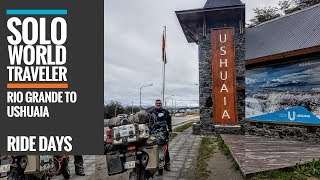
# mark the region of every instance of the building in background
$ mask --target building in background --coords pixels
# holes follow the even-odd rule
[[[194,129],[199,133],[242,133],[246,132],[252,134],[315,142],[320,142],[320,17],[320,9],[319,5],[272,20],[251,28],[244,28],[245,20],[245,5],[239,0],[208,0],[203,8],[176,12],[183,31],[189,43],[197,43],[199,47],[200,124]],[[235,38],[230,41],[225,41],[225,36]],[[230,56],[224,57],[226,49]],[[227,67],[224,59],[229,59]],[[230,97],[234,97],[234,101],[230,101]],[[227,109],[229,117],[225,114]],[[230,34],[225,30],[230,29]],[[236,116],[230,116],[233,112]]]
[[[278,18],[246,30],[246,118],[248,122],[247,132],[251,134],[281,137],[285,139],[299,140],[303,140],[320,143],[320,17],[320,6],[316,5],[307,9]]]

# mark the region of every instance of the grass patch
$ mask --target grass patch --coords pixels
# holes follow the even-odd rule
[[[187,129],[191,127],[194,122],[195,121],[190,121],[192,122],[189,122],[185,124],[173,129],[174,132],[182,132]]]
[[[187,129],[190,128],[195,121],[190,121],[192,122],[189,122],[185,124],[173,129],[173,133],[172,131],[170,138],[169,136],[169,141],[170,141],[175,138],[175,137],[179,134],[175,132],[182,132]]]
[[[232,160],[232,164],[231,168],[237,171],[241,170],[240,169],[239,165],[237,164],[231,155],[231,153],[228,147],[225,143],[221,136],[219,135],[218,135],[216,140],[218,144],[219,149],[220,149],[225,156],[228,156],[226,157]]]
[[[169,138],[169,142],[170,141],[175,138],[178,134],[173,132],[172,132]]]
[[[240,169],[239,165],[233,160],[232,168],[237,171],[241,170]]]
[[[274,171],[269,171],[257,174],[252,177],[248,179],[253,180],[267,180],[271,179],[276,180],[295,180],[298,178],[295,178],[293,173],[291,172],[286,172],[278,170],[272,170]]]
[[[205,179],[209,176],[210,172],[211,171],[207,170],[207,163],[208,161],[212,156],[214,152],[215,140],[217,138],[209,137],[206,137],[202,138],[199,149],[196,166],[196,178],[199,179]]]
[[[293,168],[294,170],[294,174],[299,176],[314,177],[320,178],[320,160],[313,160],[312,162],[302,165],[297,165]]]
[[[218,144],[219,149],[221,150],[224,155],[228,156],[232,155],[231,154],[229,149],[220,135],[218,135],[216,139],[216,140]]]
[[[315,178],[320,179],[320,160],[313,160],[312,162],[305,164],[298,164],[294,167],[280,170],[274,170],[261,173],[257,174],[250,178],[250,180],[265,180],[269,179],[282,180],[306,180],[310,178]]]

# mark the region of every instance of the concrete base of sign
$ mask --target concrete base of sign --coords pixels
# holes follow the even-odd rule
[[[192,133],[195,135],[200,135],[201,133],[201,124],[199,123],[193,123],[192,128]]]
[[[216,134],[244,134],[244,132],[243,128],[239,125],[214,125],[214,130]]]

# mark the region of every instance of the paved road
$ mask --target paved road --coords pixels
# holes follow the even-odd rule
[[[199,120],[199,116],[188,116],[184,117],[172,117],[172,124],[173,128],[186,122],[193,120]]]
[[[169,145],[169,149],[171,161],[171,171],[169,172],[165,171],[163,176],[157,176],[152,179],[157,180],[190,180],[195,179],[195,169],[197,154],[199,146],[201,139],[201,137],[192,134],[192,128],[189,128],[183,132],[178,134],[178,136],[171,141]]]

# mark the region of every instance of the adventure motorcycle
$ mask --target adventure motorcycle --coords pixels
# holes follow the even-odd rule
[[[65,155],[65,156],[41,155],[19,155],[7,156],[1,155],[0,161],[0,165],[1,179],[14,180],[37,180],[35,179],[46,180],[50,179],[56,175],[62,174],[65,179],[69,179],[70,175],[70,172],[68,168],[69,156]]]
[[[105,151],[109,175],[113,175],[125,172],[131,170],[129,177],[130,180],[142,180],[151,178],[158,171],[161,176],[165,163],[165,154],[167,150],[167,138],[162,132],[155,133],[149,131],[149,126],[150,116],[145,112],[138,112],[136,117],[129,119],[121,118],[123,119],[115,118],[110,120],[111,122],[106,131]]]

